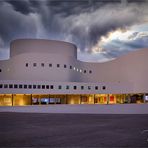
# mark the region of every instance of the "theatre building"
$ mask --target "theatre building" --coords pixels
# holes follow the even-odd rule
[[[92,63],[84,62],[77,60],[77,47],[73,44],[66,42],[49,40],[37,39],[20,39],[12,42],[10,46],[10,58],[6,60],[0,60],[0,106],[32,105],[51,104],[107,104],[140,103],[148,103],[148,65],[147,67],[148,59],[148,49],[140,49],[129,53],[114,60],[108,62],[100,63]]]

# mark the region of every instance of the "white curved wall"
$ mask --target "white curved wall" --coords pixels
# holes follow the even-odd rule
[[[63,88],[67,85],[72,85],[73,87],[74,81],[78,86],[78,90],[69,90],[65,91],[65,89],[59,90],[52,90],[52,93],[107,93],[146,93],[148,90],[147,76],[148,70],[147,66],[148,58],[148,49],[143,49],[133,52],[109,62],[101,63],[92,63],[82,62],[77,60],[76,48],[74,44],[59,41],[37,40],[28,40],[16,40],[11,43],[11,56],[9,60],[0,61],[0,70],[1,68],[0,76],[0,80],[2,84],[9,80],[9,83],[20,83],[17,81],[35,83],[37,81],[41,83],[43,82],[48,84],[53,83],[56,85],[64,85]],[[90,85],[93,89],[89,90],[87,88],[85,91],[80,89],[80,85],[84,85],[86,88]],[[93,88],[97,85],[100,89],[96,90]],[[106,90],[102,90],[102,86],[106,86]],[[32,66],[36,62],[36,67]],[[61,64],[58,69],[57,64]],[[49,64],[52,64],[52,67],[49,67]],[[26,67],[26,63],[28,63],[28,67]],[[4,91],[0,88],[0,92]],[[26,94],[29,90],[25,90]],[[43,62],[44,66],[41,66]],[[37,91],[41,93],[44,91],[40,92],[39,90]],[[72,69],[69,67],[72,66]],[[86,73],[84,72],[86,69]],[[66,65],[66,67],[63,66]]]
[[[18,39],[13,41],[10,46],[11,51],[10,52],[10,57],[11,57],[24,53],[37,53],[58,54],[66,56],[73,56],[71,57],[76,58],[77,56],[77,49],[75,45],[71,43],[59,41],[52,40],[38,39]]]

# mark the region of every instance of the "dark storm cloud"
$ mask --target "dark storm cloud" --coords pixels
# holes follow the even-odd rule
[[[102,36],[106,35],[108,32],[116,30],[118,28],[126,28],[126,27],[137,23],[138,22],[142,22],[144,19],[145,15],[143,15],[146,9],[141,11],[137,5],[132,6],[127,8],[123,8],[119,6],[116,5],[116,7],[113,5],[106,5],[98,9],[93,9],[93,11],[90,11],[89,14],[87,12],[81,13],[78,16],[77,14],[69,16],[70,19],[64,19],[67,30],[64,30],[64,28],[62,29],[66,32],[67,32],[72,35],[73,40],[71,41],[75,41],[79,46],[83,44],[83,47],[87,47],[87,48],[91,49],[92,46],[95,45],[100,38]],[[81,50],[85,50],[85,48],[81,48]],[[70,29],[68,29],[69,27],[70,25]],[[143,9],[143,7],[140,8]],[[79,40],[80,42],[77,41]]]
[[[91,52],[92,47],[97,43],[101,36],[105,36],[108,32],[113,31],[119,28],[125,28],[134,24],[142,22],[146,20],[147,12],[147,6],[142,4],[138,4],[133,3],[123,8],[120,3],[106,3],[95,1],[73,1],[41,0],[4,0],[6,1],[1,1],[0,6],[0,42],[4,42],[0,46],[1,49],[6,46],[8,46],[11,40],[18,38],[37,38],[56,39],[65,41],[69,41],[75,43],[82,52],[84,51]]]
[[[10,6],[11,4],[14,10],[26,15],[28,14],[36,11],[35,8],[39,8],[40,6],[40,2],[41,4],[40,0],[6,0],[2,2],[6,2],[10,4]]]
[[[20,12],[24,14],[27,14],[33,11],[32,8],[31,6],[30,8],[30,1],[28,0],[6,0],[6,2],[7,2],[13,6],[14,10]]]
[[[14,11],[12,5],[9,4],[5,2],[3,2],[2,4],[1,2],[0,9],[0,41],[3,42],[3,46],[9,46],[10,41],[16,38],[20,38],[32,36],[33,38],[33,34],[37,33],[36,32],[36,28],[34,26],[34,22],[31,21],[30,17],[27,17],[27,15],[25,15],[16,11]]]

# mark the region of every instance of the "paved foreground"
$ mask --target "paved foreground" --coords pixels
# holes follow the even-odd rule
[[[38,113],[16,113],[0,112],[0,147],[58,147],[71,148],[69,147],[76,148],[85,148],[89,147],[93,148],[104,147],[134,147],[132,148],[141,147],[148,147],[148,115],[144,114],[134,115],[119,115],[109,114],[111,115],[106,114],[102,115],[96,114],[60,114]]]

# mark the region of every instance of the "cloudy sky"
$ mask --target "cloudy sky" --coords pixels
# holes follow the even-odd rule
[[[148,47],[148,0],[80,0],[0,0],[0,59],[4,59],[8,58],[9,54],[9,46],[11,41],[15,39],[22,38],[36,38],[58,40],[66,41],[71,42],[77,45],[78,49],[78,59],[83,61],[96,62],[102,62],[113,59],[130,51],[136,50],[140,48],[144,48]]]

